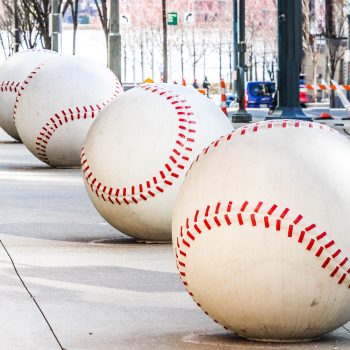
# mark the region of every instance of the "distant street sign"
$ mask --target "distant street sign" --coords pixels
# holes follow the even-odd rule
[[[120,19],[120,21],[121,25],[130,26],[131,24],[131,16],[128,14],[121,14]]]
[[[178,23],[178,13],[176,12],[169,12],[168,15],[168,25],[177,25]]]
[[[184,24],[188,25],[192,25],[195,24],[195,17],[193,12],[185,12],[184,15]]]

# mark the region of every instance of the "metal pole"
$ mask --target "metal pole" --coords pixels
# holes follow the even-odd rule
[[[273,116],[266,119],[291,119],[312,120],[304,114],[300,106],[300,89],[299,85],[302,49],[302,5],[301,0],[290,1],[278,0],[278,71],[277,78],[278,100],[278,106]]]
[[[237,99],[239,103],[239,108],[238,112],[234,113],[232,117],[232,122],[244,123],[251,122],[252,118],[251,114],[247,112],[244,105],[245,103],[245,55],[246,51],[245,34],[245,0],[239,0],[239,7],[238,11],[239,17],[239,27],[238,56],[237,79]]]
[[[163,82],[167,82],[168,80],[168,58],[167,39],[167,19],[166,0],[162,0],[162,10],[163,30]]]
[[[14,0],[14,42],[13,49],[14,47],[14,52],[18,52],[19,51],[20,43],[21,40],[20,39],[19,20],[18,15],[18,1],[16,0]]]
[[[234,74],[234,91],[237,95],[237,79],[238,59],[238,11],[237,0],[233,0],[233,69],[235,73]]]
[[[52,50],[57,52],[61,52],[61,40],[62,26],[61,15],[59,11],[59,0],[51,0],[51,26],[50,30],[51,34],[51,48]]]
[[[348,52],[347,55],[347,60],[348,58],[347,65],[347,85],[350,85],[350,14],[347,15],[348,28],[348,32],[347,47]],[[348,101],[350,98],[350,91],[347,91],[347,95]]]
[[[119,0],[110,0],[110,19],[109,23],[108,46],[108,66],[115,74],[121,82],[121,58],[122,54],[121,49],[121,37],[120,33],[119,12]]]

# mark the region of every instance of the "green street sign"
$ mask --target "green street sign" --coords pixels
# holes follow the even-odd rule
[[[177,25],[178,23],[178,13],[176,12],[169,12],[168,15],[168,25]]]

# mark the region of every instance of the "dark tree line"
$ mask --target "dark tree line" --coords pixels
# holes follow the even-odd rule
[[[51,49],[51,42],[49,25],[51,9],[51,0],[0,0],[3,9],[3,13],[0,18],[0,43],[6,56],[10,55],[19,48],[32,49],[38,46],[47,49]],[[78,24],[79,0],[59,0],[59,9],[63,16],[70,10],[72,16],[73,26],[73,46],[72,50],[74,55],[76,44],[76,35]]]

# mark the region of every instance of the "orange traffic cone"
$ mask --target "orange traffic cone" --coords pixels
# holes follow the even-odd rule
[[[227,116],[227,112],[226,97],[226,87],[225,83],[223,79],[220,80],[221,94],[221,108],[224,114]]]
[[[154,81],[149,77],[145,79],[144,83],[154,83]]]

